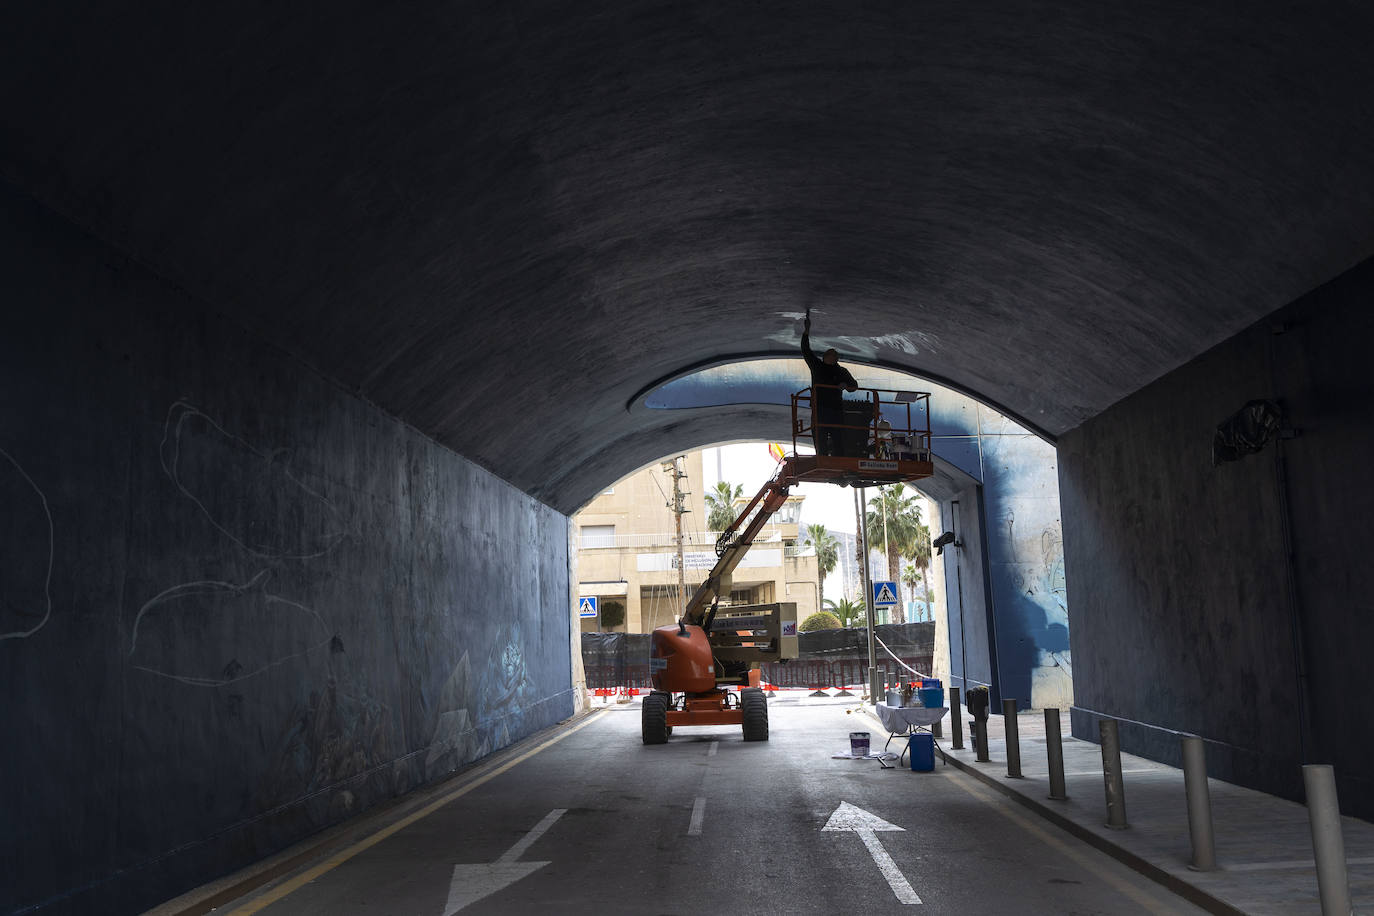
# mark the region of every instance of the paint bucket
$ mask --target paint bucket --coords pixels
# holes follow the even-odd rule
[[[870,733],[866,732],[850,732],[850,736],[851,755],[856,756],[868,756],[870,748]]]
[[[942,689],[938,687],[924,687],[919,690],[921,705],[927,708],[941,708],[944,704],[944,697]]]
[[[934,768],[934,760],[933,737],[929,732],[915,732],[910,737],[908,743],[911,770],[921,772],[931,772]]]

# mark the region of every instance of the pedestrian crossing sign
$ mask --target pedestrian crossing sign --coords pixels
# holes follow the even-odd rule
[[[889,606],[897,604],[896,583],[892,581],[876,581],[872,583],[874,596],[873,601],[873,605],[880,605]]]
[[[598,605],[599,599],[595,596],[580,597],[579,606],[579,614],[580,618],[593,618],[598,616]]]

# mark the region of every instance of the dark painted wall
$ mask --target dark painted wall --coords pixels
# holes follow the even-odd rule
[[[39,913],[131,913],[430,780],[572,713],[567,519],[205,310],[122,257],[5,189],[0,192],[0,267],[4,301],[0,353],[0,840],[0,913],[34,906]]]
[[[1369,646],[1374,645],[1374,491],[1368,470],[1374,450],[1374,381],[1369,354],[1374,329],[1374,262],[1368,261],[1159,380],[1063,437],[1059,444],[1067,578],[1073,601],[1072,643],[1075,671],[1074,734],[1095,739],[1095,717],[1102,714],[1134,720],[1122,729],[1125,749],[1165,760],[1178,759],[1176,729],[1206,737],[1212,775],[1298,798],[1301,762],[1333,763],[1345,812],[1374,818],[1374,783],[1367,765],[1374,745],[1363,710]],[[1215,426],[1253,398],[1281,398],[1300,436],[1215,468],[1209,451]],[[1285,537],[1285,506],[1291,518],[1291,537]]]

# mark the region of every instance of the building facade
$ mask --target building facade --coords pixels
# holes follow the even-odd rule
[[[702,452],[697,450],[672,461],[651,465],[615,483],[573,516],[577,557],[579,605],[590,610],[590,603],[580,599],[596,598],[597,615],[582,617],[583,632],[611,631],[644,632],[677,622],[684,604],[714,565],[717,532],[707,531]],[[730,600],[731,604],[796,603],[799,621],[819,608],[816,551],[798,535],[803,496],[794,494],[764,528],[734,574]],[[624,623],[613,626],[605,625],[605,609],[611,601],[624,605]],[[674,508],[676,475],[682,509],[680,550]],[[747,493],[735,503],[741,511],[754,494]],[[679,556],[681,560],[683,591],[679,590]]]

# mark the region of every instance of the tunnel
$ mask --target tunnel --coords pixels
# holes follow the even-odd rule
[[[1373,635],[1370,341],[1374,341],[1374,63],[1370,6],[1349,2],[1105,6],[1078,0],[1030,4],[647,4],[599,9],[556,3],[328,7],[34,4],[6,9],[0,47],[0,243],[4,276],[0,371],[0,799],[0,911],[25,913],[136,912],[412,791],[579,712],[569,516],[611,482],[661,456],[706,444],[767,436],[777,411],[749,403],[676,412],[645,407],[648,394],[702,369],[796,355],[802,316],[847,359],[928,379],[997,410],[1056,451],[1074,676],[1073,734],[1091,737],[1104,716],[1122,721],[1123,748],[1168,762],[1183,732],[1207,737],[1214,776],[1299,799],[1301,763],[1332,763],[1346,813],[1374,818],[1363,666]],[[1250,403],[1268,405],[1264,435],[1234,449],[1237,418]]]

